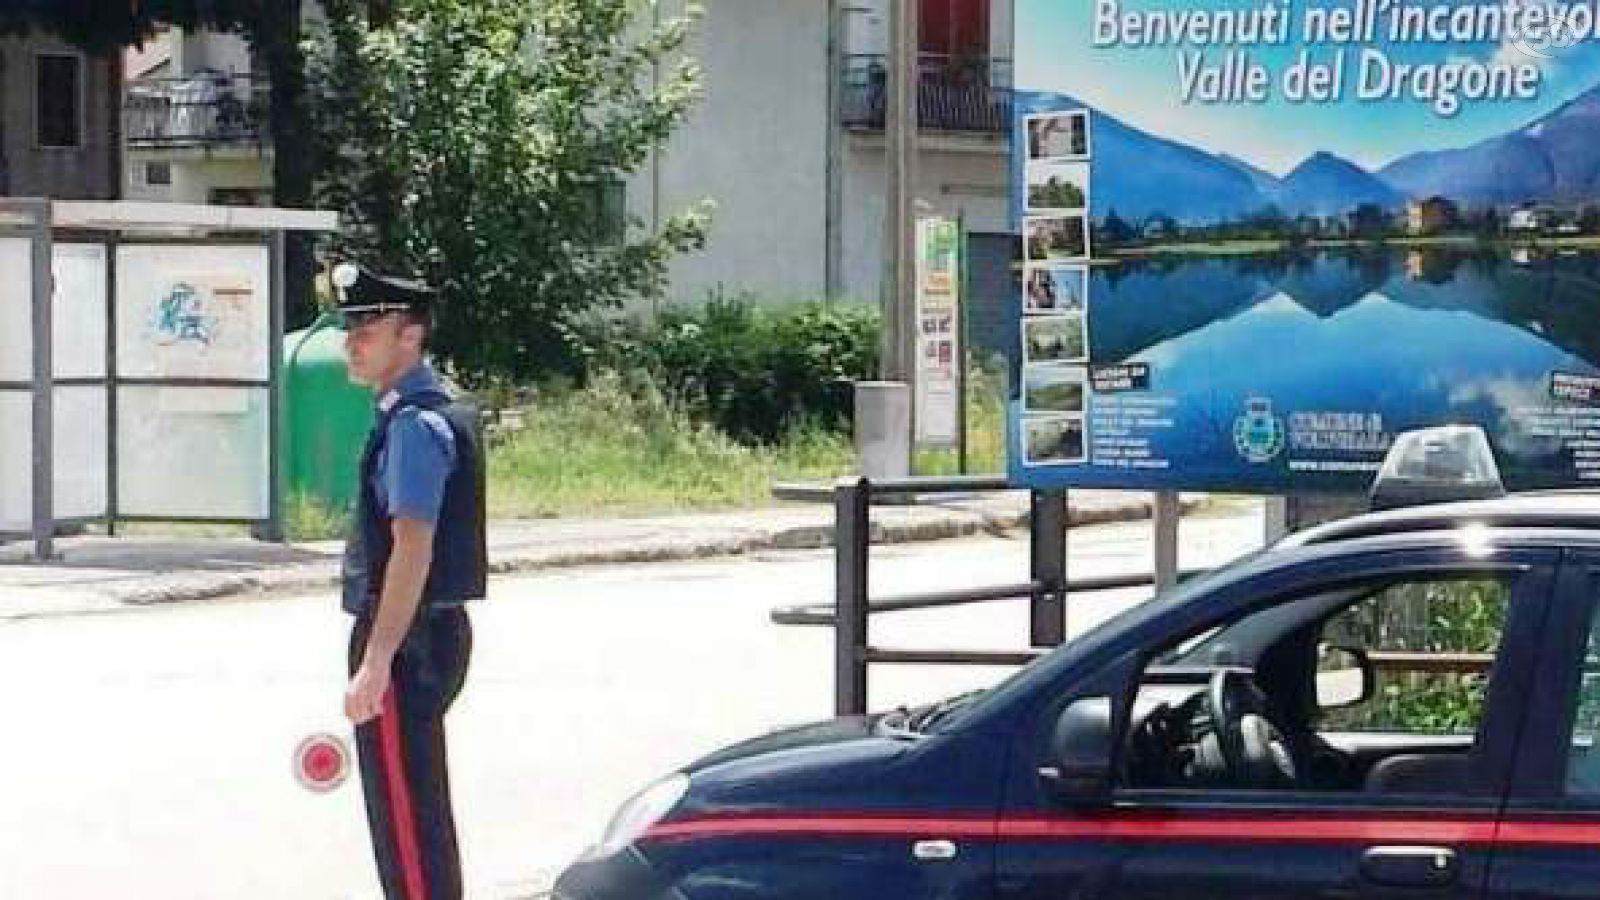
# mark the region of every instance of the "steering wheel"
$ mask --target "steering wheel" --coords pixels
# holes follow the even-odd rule
[[[1206,694],[1207,711],[1214,731],[1217,750],[1233,785],[1249,788],[1283,788],[1295,786],[1298,779],[1298,770],[1284,734],[1267,716],[1268,701],[1249,673],[1235,669],[1221,669],[1211,677]]]

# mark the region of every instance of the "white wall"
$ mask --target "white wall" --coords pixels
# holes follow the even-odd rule
[[[253,68],[247,42],[241,37],[235,34],[198,30],[184,33],[173,62],[174,75],[189,74],[205,69],[244,74],[251,72]]]
[[[682,209],[698,197],[711,197],[718,204],[708,248],[673,265],[669,300],[698,301],[719,285],[729,292],[748,290],[773,301],[819,298],[826,294],[828,108],[827,0],[710,0],[702,28],[690,51],[704,67],[706,97],[652,170],[649,166],[630,185],[630,209],[649,224],[654,177],[659,177],[663,214]],[[1007,231],[1006,160],[999,135],[925,136],[919,176],[919,197],[933,213],[966,216],[973,231]],[[882,135],[845,135],[841,149],[841,275],[844,298],[876,303],[880,288],[884,183]],[[845,0],[841,5],[843,53],[883,52],[888,0]],[[1012,10],[1010,0],[993,0],[994,55],[1010,56]],[[681,8],[681,0],[669,0],[668,7]]]
[[[210,153],[197,150],[131,150],[127,153],[125,195],[130,200],[153,202],[209,203],[212,188],[272,189],[272,166],[270,156],[259,155],[254,148],[224,148]],[[168,161],[171,167],[171,185],[151,185],[146,180],[146,163]]]
[[[921,215],[963,217],[970,232],[1006,232],[1009,228],[1008,200],[1005,194],[1007,158],[997,150],[998,143],[975,137],[943,138],[929,135],[918,162],[916,197]],[[876,304],[882,287],[886,182],[883,142],[880,135],[850,135],[845,142],[842,285],[843,299]]]
[[[711,198],[717,204],[707,250],[675,261],[668,299],[697,302],[719,285],[728,292],[747,291],[774,298],[818,298],[825,292],[826,150],[828,119],[827,0],[709,0],[700,30],[688,51],[703,68],[704,97],[668,146],[630,185],[630,208],[648,224],[652,221],[653,180],[659,179],[661,216],[681,211],[700,198]],[[682,0],[667,0],[667,14],[682,7]]]

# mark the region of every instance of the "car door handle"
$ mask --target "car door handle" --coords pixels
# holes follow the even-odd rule
[[[1442,847],[1412,846],[1385,846],[1371,848],[1364,853],[1361,863],[1361,873],[1366,880],[1376,885],[1404,888],[1437,888],[1454,884],[1460,875],[1459,857],[1454,850]]]

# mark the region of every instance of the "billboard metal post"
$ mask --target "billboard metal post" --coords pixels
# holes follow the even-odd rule
[[[1267,497],[1264,507],[1264,542],[1269,545],[1275,543],[1290,534],[1290,502],[1288,497],[1282,496]]]
[[[1181,508],[1180,495],[1174,491],[1161,491],[1154,495],[1153,523],[1154,535],[1154,564],[1155,586],[1158,593],[1177,585],[1179,572],[1179,535],[1181,519]]]

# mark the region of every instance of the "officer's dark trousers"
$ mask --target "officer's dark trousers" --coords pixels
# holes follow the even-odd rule
[[[471,629],[464,609],[420,612],[393,664],[390,694],[385,698],[383,715],[355,729],[362,783],[375,857],[385,895],[392,900],[451,900],[462,897],[460,862],[449,788],[444,717],[463,686],[471,650]],[[350,666],[352,673],[360,663],[372,622],[368,617],[357,618],[350,642]]]

